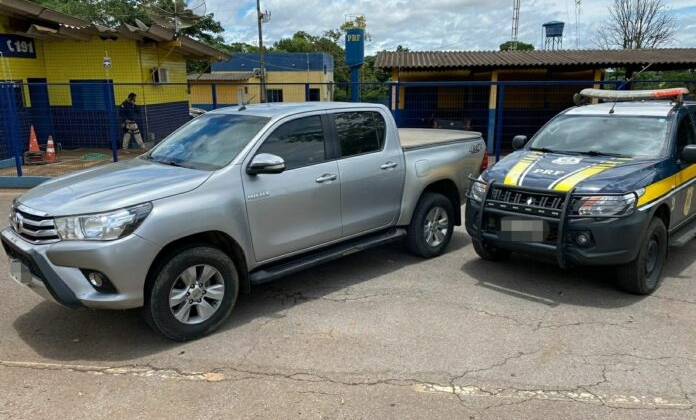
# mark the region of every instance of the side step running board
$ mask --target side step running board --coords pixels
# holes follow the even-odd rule
[[[690,240],[696,237],[696,219],[686,225],[682,227],[674,234],[670,236],[669,245],[674,247],[683,246],[687,244]]]
[[[250,273],[250,284],[256,284],[265,283],[296,272],[357,252],[398,240],[406,235],[406,230],[402,228],[396,228],[385,232],[337,245],[328,249],[322,250],[284,262],[269,266]]]

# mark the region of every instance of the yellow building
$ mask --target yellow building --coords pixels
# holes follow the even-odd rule
[[[34,127],[41,143],[50,135],[65,148],[94,147],[109,147],[112,140],[121,137],[116,109],[131,91],[136,93],[140,111],[140,125],[146,139],[160,139],[188,120],[189,101],[186,76],[186,60],[212,61],[229,59],[229,55],[185,36],[177,36],[174,30],[156,25],[148,26],[138,21],[136,26],[123,24],[117,29],[106,28],[44,7],[25,0],[0,0],[0,82],[14,83],[15,103],[11,110],[4,108],[3,115],[7,119],[12,112],[18,115],[23,139],[27,138],[30,125]],[[0,144],[0,158],[7,158],[11,151],[6,138]],[[2,141],[4,131],[0,131]]]
[[[192,106],[209,109],[238,104],[240,99],[246,103],[258,103],[262,101],[261,87],[265,86],[265,102],[274,102],[329,101],[333,99],[333,57],[326,53],[278,53],[264,54],[264,69],[265,81],[262,77],[259,53],[240,53],[232,56],[229,60],[213,63],[210,74],[189,75],[189,82],[191,86],[191,100]]]

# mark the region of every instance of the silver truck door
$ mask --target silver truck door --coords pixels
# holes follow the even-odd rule
[[[334,132],[340,155],[338,163],[341,180],[341,210],[343,225],[343,236],[346,237],[388,226],[394,223],[398,215],[402,196],[405,170],[402,151],[394,129],[388,131],[384,115],[375,111],[354,111],[330,114],[334,122]]]
[[[286,168],[282,173],[250,175],[243,171],[242,177],[255,258],[259,262],[310,248],[321,244],[340,239],[341,235],[340,196],[340,186],[337,163],[326,159],[324,130],[320,116],[316,115],[287,121],[273,131],[254,154],[267,153],[279,156],[285,161]]]

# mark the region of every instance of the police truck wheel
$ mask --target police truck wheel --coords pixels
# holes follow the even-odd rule
[[[667,250],[667,232],[663,221],[659,218],[655,218],[651,221],[636,259],[626,264],[617,267],[617,278],[619,287],[623,290],[634,294],[645,295],[649,294],[656,290],[661,281],[661,274],[666,260]]]
[[[183,249],[172,253],[170,259],[163,263],[149,288],[143,313],[148,324],[169,339],[183,341],[194,339],[214,331],[228,317],[234,306],[238,293],[238,277],[235,265],[229,257],[218,249],[202,245]]]
[[[442,254],[444,250],[449,243],[452,235],[454,226],[453,218],[454,214],[451,202],[443,195],[436,193],[425,193],[419,200],[407,231],[407,246],[409,251],[414,254],[426,258],[430,258]]]
[[[511,251],[503,249],[495,248],[482,241],[472,239],[472,242],[474,249],[478,256],[485,260],[492,261],[498,261],[506,259],[511,255]]]

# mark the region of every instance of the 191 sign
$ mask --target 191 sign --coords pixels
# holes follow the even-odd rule
[[[0,52],[5,57],[28,58],[36,58],[36,51],[33,39],[14,35],[0,34]]]

